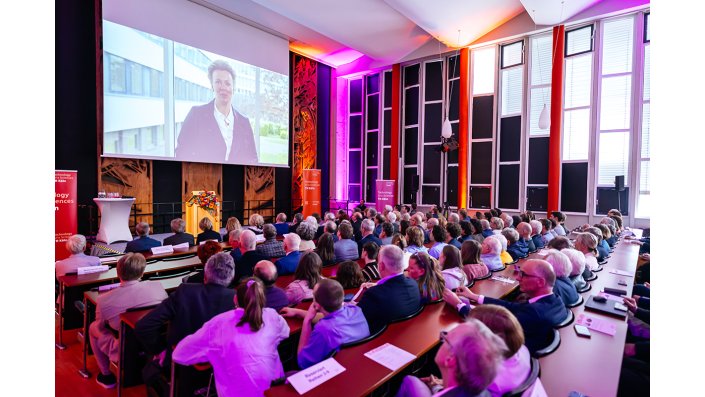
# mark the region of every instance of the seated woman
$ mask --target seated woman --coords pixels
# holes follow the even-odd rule
[[[256,234],[262,234],[263,232],[262,228],[264,224],[264,220],[261,214],[255,213],[250,216],[248,220],[248,228],[254,232]]]
[[[198,234],[196,244],[199,244],[204,241],[211,240],[215,240],[222,243],[222,237],[219,232],[213,231],[213,224],[209,217],[203,217],[199,222],[199,227],[202,233]]]
[[[220,244],[216,242],[211,240],[212,241],[207,241],[203,244],[198,246],[197,251],[197,255],[202,265],[196,273],[189,276],[184,279],[184,282],[191,283],[204,283],[204,271],[203,269],[208,259],[217,253],[221,252],[222,248]]]
[[[407,247],[407,241],[403,234],[397,233],[396,233],[392,236],[392,240],[391,244],[394,245],[398,246],[403,252]]]
[[[229,238],[230,234],[233,230],[241,230],[242,228],[241,224],[238,218],[236,217],[229,217],[226,224],[226,232],[223,236],[223,241],[224,241]]]
[[[596,224],[595,226],[586,228],[586,231],[595,234],[598,238],[599,241],[597,246],[598,252],[598,263],[606,260],[610,253],[610,246],[607,240],[611,235],[610,230],[607,225],[601,224]]]
[[[359,288],[361,284],[365,282],[365,278],[357,262],[348,260],[339,264],[335,277],[338,282],[342,285],[343,289],[354,289]]]
[[[426,252],[418,252],[411,255],[409,262],[409,266],[407,270],[409,277],[417,281],[421,297],[421,303],[424,304],[442,299],[442,294],[445,287],[445,282],[439,267],[434,263],[432,258]]]
[[[318,240],[317,246],[315,251],[321,259],[323,267],[331,266],[335,264],[335,256],[333,235],[326,232],[321,235]]]
[[[547,255],[544,259],[553,267],[556,277],[553,289],[553,293],[561,298],[566,307],[578,301],[580,297],[575,286],[569,277],[572,269],[572,265],[569,258],[562,252],[554,249],[550,249]]]
[[[553,218],[557,221],[557,225],[554,229],[558,236],[565,236],[567,235],[567,231],[565,228],[566,215],[562,212],[558,211],[553,211],[552,214]]]
[[[313,241],[318,227],[309,221],[305,221],[300,223],[295,232],[301,237],[301,243],[299,247],[299,251],[313,251],[316,247]]]
[[[464,271],[469,281],[473,280],[476,278],[486,276],[490,271],[486,265],[481,261],[480,257],[482,246],[480,243],[473,239],[469,239],[462,243],[461,252],[461,257]]]
[[[424,235],[422,230],[418,227],[410,227],[407,231],[406,239],[408,246],[404,250],[404,252],[409,253],[423,252],[426,253],[428,252],[424,244]]]
[[[567,249],[560,251],[568,257],[572,265],[572,269],[569,277],[575,286],[578,291],[583,288],[587,285],[586,278],[592,277],[592,271],[591,273],[585,264],[585,256],[581,252],[574,249]],[[587,273],[587,277],[585,276]]]
[[[208,362],[212,365],[218,394],[226,396],[235,395],[263,395],[264,391],[270,387],[272,380],[285,376],[277,348],[278,344],[289,336],[289,328],[285,320],[273,309],[265,307],[264,285],[257,278],[248,278],[237,287],[235,302],[236,309],[217,315],[207,322],[195,334],[188,336],[178,343],[172,355],[174,361],[183,365],[189,365]]]
[[[322,262],[319,256],[314,252],[308,252],[301,257],[294,275],[294,280],[286,287],[285,292],[290,304],[295,305],[306,299],[313,299],[313,289],[316,283],[322,279],[321,272]]]
[[[442,250],[439,260],[439,264],[442,270],[441,272],[447,288],[452,289],[467,285],[467,277],[463,269],[460,251],[455,247],[451,245],[446,245]]]
[[[599,268],[598,262],[596,257],[597,251],[597,237],[590,233],[579,233],[575,240],[575,249],[583,253],[585,257],[586,265],[590,270],[595,270]]]

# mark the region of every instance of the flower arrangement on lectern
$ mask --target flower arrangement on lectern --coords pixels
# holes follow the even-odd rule
[[[191,206],[196,205],[205,210],[211,215],[215,215],[216,207],[219,206],[219,201],[217,196],[214,191],[203,191],[198,195],[194,195],[187,201],[187,205]]]

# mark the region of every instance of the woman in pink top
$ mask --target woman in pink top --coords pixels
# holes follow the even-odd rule
[[[461,253],[463,268],[464,271],[469,280],[473,280],[476,278],[486,276],[490,271],[486,265],[481,261],[480,257],[482,249],[481,244],[475,240],[469,239],[464,241],[461,247]]]
[[[318,282],[322,277],[321,275],[322,261],[316,252],[308,252],[302,256],[296,269],[295,274],[295,279],[286,287],[285,292],[290,304],[295,305],[306,299],[313,299],[313,289]]]
[[[277,349],[278,344],[289,336],[289,328],[286,322],[277,312],[270,308],[265,308],[264,285],[256,278],[249,278],[238,286],[235,301],[236,309],[215,316],[194,334],[186,337],[176,346],[172,356],[174,361],[183,365],[189,365],[208,362],[212,365],[219,396],[262,396],[265,390],[269,388],[272,380],[285,376]]]

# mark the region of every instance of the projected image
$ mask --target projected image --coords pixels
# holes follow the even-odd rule
[[[104,155],[166,159],[181,161],[257,165],[288,165],[289,136],[288,125],[289,80],[288,76],[104,20]]]

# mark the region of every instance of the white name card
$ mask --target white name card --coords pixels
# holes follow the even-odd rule
[[[99,258],[100,263],[103,264],[108,263],[112,263],[117,262],[117,260],[121,257],[119,256],[114,256],[112,257],[107,257]]]
[[[189,248],[189,244],[187,243],[181,243],[183,244],[174,245],[172,246],[174,251],[176,252],[180,252],[187,251]]]
[[[261,234],[260,235],[256,235],[256,242],[258,243],[262,243],[266,241],[265,237]]]
[[[152,254],[156,255],[163,254],[170,254],[174,252],[174,250],[173,246],[169,245],[165,246],[163,246],[155,247],[151,248],[151,250]]]
[[[416,359],[416,356],[389,343],[385,343],[385,344],[374,349],[364,354],[367,357],[393,371],[397,370],[406,364]]]
[[[628,272],[616,269],[611,269],[609,272],[613,274],[619,275],[622,276],[633,277],[634,275]]]
[[[101,265],[99,266],[95,266],[79,267],[77,270],[77,274],[79,275],[103,272],[109,270],[109,266],[105,265]]]
[[[218,240],[216,239],[211,239],[209,240],[203,241],[199,243],[199,245],[203,245],[204,244],[208,241],[213,241],[218,242]]]
[[[289,383],[292,385],[299,394],[303,394],[323,383],[346,370],[333,358],[329,358],[317,364],[303,370],[302,370],[288,378]]]

